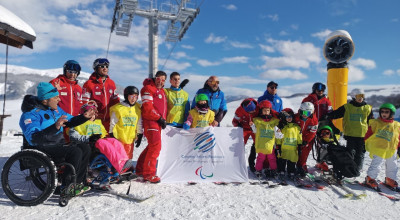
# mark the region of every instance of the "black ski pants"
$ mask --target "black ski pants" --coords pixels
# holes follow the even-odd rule
[[[45,153],[51,157],[53,161],[60,161],[63,159],[68,163],[72,164],[75,169],[76,173],[76,183],[83,183],[86,177],[87,169],[89,162],[91,151],[89,144],[80,143],[82,144],[63,145],[51,146],[39,146],[33,147],[36,149]],[[67,167],[63,177],[65,181],[62,185],[67,185],[72,182],[71,177],[72,171]]]
[[[346,145],[348,152],[350,152],[354,159],[355,164],[356,162],[358,172],[357,176],[360,176],[360,173],[363,167],[364,158],[365,150],[365,143],[364,138],[360,137],[354,137],[346,136],[344,137],[347,142],[347,145]]]

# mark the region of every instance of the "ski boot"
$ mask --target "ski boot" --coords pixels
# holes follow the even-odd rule
[[[380,189],[376,180],[371,178],[372,177],[367,176],[364,183],[366,186],[371,188],[377,191],[380,191]]]
[[[394,191],[399,192],[400,192],[400,189],[397,182],[394,180],[388,177],[385,177],[385,179],[384,184],[389,188]]]

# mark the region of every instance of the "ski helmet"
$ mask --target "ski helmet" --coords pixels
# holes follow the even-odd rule
[[[330,126],[329,125],[325,125],[323,126],[322,126],[318,128],[318,132],[322,131],[323,130],[329,130],[332,134],[333,132]]]
[[[109,66],[110,63],[107,58],[97,58],[93,63],[93,68],[95,71],[97,67],[101,65],[105,65]]]
[[[316,82],[318,83],[314,83],[312,87],[312,93],[314,93],[317,91],[315,90],[324,91],[326,90],[326,86],[322,83],[320,82]]]
[[[65,75],[67,70],[72,70],[77,72],[77,76],[79,76],[81,70],[81,66],[80,65],[77,61],[73,60],[68,60],[68,62],[67,60],[63,66],[63,74]]]
[[[196,103],[200,101],[207,101],[208,103],[208,96],[204,94],[197,94],[195,99]]]
[[[382,108],[383,109],[389,109],[391,112],[390,117],[391,119],[394,115],[396,111],[396,109],[394,105],[390,103],[385,103],[381,105],[379,109],[379,115]]]
[[[124,90],[124,96],[125,100],[128,100],[128,96],[131,95],[135,94],[139,95],[139,90],[134,86],[127,86]]]
[[[302,102],[299,111],[300,115],[304,115],[308,117],[312,114],[314,113],[314,105],[310,102]]]
[[[288,117],[292,117],[292,118],[294,117],[294,113],[292,109],[288,108],[286,108],[282,110],[279,114],[279,119],[286,122],[286,118]]]
[[[363,89],[357,88],[356,88],[352,90],[351,93],[350,92],[352,98],[356,98],[356,95],[362,95],[360,94],[364,95],[365,94]]]
[[[260,109],[265,108],[270,108],[271,110],[272,106],[271,102],[267,101],[269,100],[263,100],[265,101],[261,101],[259,104],[259,107]]]

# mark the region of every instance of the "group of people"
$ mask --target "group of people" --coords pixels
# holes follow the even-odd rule
[[[29,145],[46,153],[52,157],[62,157],[77,169],[77,182],[81,190],[86,190],[85,180],[92,149],[88,143],[92,144],[109,158],[114,167],[119,167],[119,172],[131,171],[135,169],[136,175],[152,183],[159,183],[160,179],[156,174],[157,159],[161,149],[161,132],[167,125],[185,129],[198,127],[219,126],[227,111],[225,96],[219,86],[218,76],[210,76],[202,88],[198,90],[191,104],[187,92],[182,89],[188,83],[188,79],[181,81],[179,72],[172,72],[169,77],[170,88],[164,88],[167,75],[164,71],[158,71],[153,78],[144,79],[140,93],[142,104],[138,104],[139,89],[131,85],[124,88],[124,100],[120,100],[113,80],[109,76],[109,61],[104,58],[97,58],[93,64],[93,72],[87,81],[80,88],[77,79],[82,68],[77,61],[69,60],[63,65],[63,73],[49,82],[41,82],[37,87],[37,96],[25,96],[22,108],[23,113],[20,120],[20,126]],[[236,111],[232,123],[236,127],[242,127],[245,144],[251,136],[254,141],[248,160],[250,169],[259,177],[264,169],[266,175],[273,176],[287,173],[290,177],[296,174],[303,175],[308,172],[306,162],[314,142],[319,120],[343,118],[344,122],[343,132],[347,143],[347,147],[353,154],[360,171],[362,167],[365,149],[375,154],[367,178],[368,182],[373,182],[377,174],[377,168],[385,158],[392,168],[387,179],[396,182],[397,164],[395,158],[399,136],[399,123],[392,121],[395,109],[390,103],[380,108],[380,118],[372,120],[372,107],[364,102],[364,93],[360,91],[353,94],[353,100],[334,111],[329,100],[324,93],[327,87],[321,83],[314,83],[311,94],[304,99],[296,114],[292,109],[284,108],[281,98],[277,94],[278,83],[270,81],[265,92],[257,101],[251,98],[245,99]],[[141,144],[143,134],[147,139],[148,145],[139,156],[136,167],[132,168],[133,149]],[[112,159],[113,155],[106,153],[111,151],[107,144],[111,145],[113,151],[119,151],[117,158]],[[71,182],[68,169],[65,174],[65,184]],[[322,169],[327,165],[322,163],[317,165]],[[384,134],[387,135],[382,140],[378,138]],[[392,113],[385,116],[387,109]],[[366,149],[363,138],[367,140]]]
[[[360,89],[354,89],[351,93],[352,100],[335,110],[332,109],[331,102],[325,94],[326,87],[323,83],[317,82],[312,87],[312,93],[303,99],[297,113],[289,108],[283,108],[282,100],[277,94],[278,83],[270,81],[265,92],[257,101],[251,98],[245,99],[236,110],[232,122],[233,126],[243,128],[244,141],[246,144],[250,136],[255,141],[251,148],[248,160],[249,168],[259,178],[263,174],[268,177],[288,175],[290,177],[297,175],[304,176],[308,172],[307,159],[312,148],[317,138],[328,143],[337,144],[334,140],[337,128],[331,123],[327,123],[334,119],[343,118],[343,136],[346,141],[346,149],[354,160],[356,170],[354,177],[360,176],[363,165],[365,152],[368,151],[372,160],[365,179],[365,183],[373,188],[377,188],[377,178],[381,164],[385,161],[386,173],[385,183],[391,187],[398,189],[397,176],[397,157],[400,153],[398,149],[400,145],[400,123],[394,120],[396,109],[392,103],[386,103],[380,106],[378,119],[373,119],[372,106],[365,103],[365,92]],[[329,169],[325,161],[320,161],[315,167],[325,171]]]
[[[182,89],[187,84],[188,80],[181,81],[179,72],[170,73],[170,88],[163,89],[168,75],[162,71],[158,71],[153,78],[145,79],[141,90],[134,86],[127,86],[124,90],[124,100],[120,100],[114,82],[109,76],[109,68],[110,62],[104,58],[98,58],[93,63],[93,73],[81,88],[77,79],[81,70],[80,64],[74,60],[68,60],[63,67],[63,73],[49,82],[41,82],[37,87],[37,96],[25,95],[21,109],[23,113],[20,120],[20,126],[30,147],[44,152],[53,158],[62,158],[73,165],[77,174],[76,182],[78,191],[84,191],[89,189],[86,178],[88,163],[93,157],[92,151],[97,150],[106,155],[117,172],[126,172],[135,171],[136,175],[152,183],[157,183],[161,180],[156,174],[157,159],[161,149],[161,130],[168,125],[185,129],[196,127],[218,126],[225,115],[227,110],[224,94],[219,88],[219,81],[217,76],[211,76],[195,96],[191,107],[188,93]],[[133,149],[140,146],[143,135],[147,138],[148,145],[139,156],[135,169],[132,166]],[[71,171],[67,167],[63,184],[65,186],[71,183]],[[137,103],[139,92],[142,100],[141,104]]]

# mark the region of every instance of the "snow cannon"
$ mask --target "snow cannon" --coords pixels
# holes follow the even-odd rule
[[[347,31],[343,30],[337,30],[328,35],[323,48],[323,53],[325,58],[328,62],[327,67],[328,74],[327,77],[328,97],[332,104],[333,109],[335,110],[346,103],[347,103],[348,72],[348,66],[347,61],[350,60],[354,53],[354,44],[350,35]],[[343,129],[342,123],[342,119],[338,119],[333,121],[335,126],[342,131]]]

